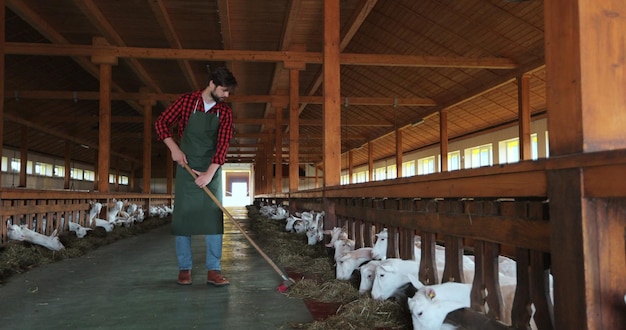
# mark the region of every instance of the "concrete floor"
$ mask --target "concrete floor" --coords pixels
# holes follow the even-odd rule
[[[194,236],[193,243],[194,262],[193,285],[183,287],[175,282],[178,272],[174,249],[174,238],[169,233],[169,224],[148,233],[119,241],[91,252],[85,256],[41,266],[22,274],[12,276],[5,285],[0,286],[0,329],[290,329],[295,325],[314,321],[302,300],[287,297],[275,291],[282,279],[250,244],[229,220],[225,219],[225,230],[222,266],[222,273],[232,283],[225,287],[216,287],[206,284],[206,272],[204,268],[204,242],[202,236]],[[246,208],[237,208],[230,213],[243,225],[248,221]]]

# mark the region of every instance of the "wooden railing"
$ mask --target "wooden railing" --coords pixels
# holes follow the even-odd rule
[[[68,230],[69,219],[85,227],[89,226],[88,217],[92,202],[99,202],[103,205],[99,218],[106,218],[107,208],[113,205],[113,199],[125,201],[143,207],[147,216],[150,206],[166,205],[173,206],[173,195],[158,194],[114,193],[83,192],[75,191],[60,191],[17,189],[0,189],[0,216],[2,220],[0,224],[0,243],[7,243],[7,219],[14,224],[23,224],[40,233],[48,235],[55,230],[60,234]],[[61,221],[62,217],[65,221]]]
[[[558,228],[550,228],[550,213],[566,209],[570,205],[551,205],[548,196],[549,174],[554,170],[573,169],[584,171],[583,198],[608,198],[620,200],[622,204],[626,199],[626,185],[623,178],[626,171],[626,150],[545,159],[537,161],[365,183],[296,192],[256,196],[256,202],[287,204],[291,211],[317,210],[326,212],[324,227],[347,226],[350,238],[356,240],[357,247],[373,246],[375,233],[385,227],[389,232],[388,257],[411,258],[416,235],[421,238],[422,256],[419,277],[425,283],[437,283],[437,277],[434,256],[435,243],[446,245],[446,259],[443,279],[462,280],[462,253],[472,253],[475,257],[475,275],[471,297],[471,308],[456,315],[464,324],[479,315],[486,315],[493,324],[505,328],[501,320],[517,329],[526,329],[532,317],[528,307],[532,303],[535,309],[533,320],[539,329],[554,329],[552,298],[550,299],[551,233]],[[503,299],[498,280],[498,258],[502,254],[517,261],[517,284],[512,306],[503,306]],[[510,320],[505,318],[504,309],[510,310]],[[484,296],[485,288],[489,294]]]

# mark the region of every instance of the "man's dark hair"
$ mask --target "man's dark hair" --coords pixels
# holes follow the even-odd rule
[[[226,87],[230,89],[234,89],[237,85],[237,80],[229,70],[225,67],[219,67],[211,72],[209,75],[209,82],[212,81],[217,86],[221,86]]]

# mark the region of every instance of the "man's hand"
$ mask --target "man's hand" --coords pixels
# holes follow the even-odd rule
[[[212,176],[208,171],[206,172],[202,172],[192,169],[192,170],[197,176],[194,181],[197,186],[201,188],[204,187],[210,183],[212,179],[213,174]]]

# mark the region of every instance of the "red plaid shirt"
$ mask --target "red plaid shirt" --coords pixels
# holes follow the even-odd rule
[[[177,98],[158,118],[155,124],[155,127],[159,142],[173,135],[170,128],[178,122],[178,141],[181,140],[184,130],[193,111],[195,106],[198,105],[197,111],[204,111],[204,104],[202,98],[202,90],[197,91],[184,94]],[[222,165],[225,163],[230,141],[233,134],[233,119],[231,107],[223,102],[219,102],[212,107],[207,113],[219,114],[219,120],[218,139],[215,153],[210,163]]]

